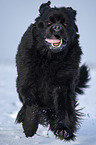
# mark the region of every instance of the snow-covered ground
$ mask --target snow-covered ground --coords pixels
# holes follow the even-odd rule
[[[40,126],[37,133],[38,134],[31,138],[26,138],[23,132],[23,130],[21,126],[21,124],[15,124],[15,119],[18,111],[20,110],[21,104],[18,98],[18,96],[16,92],[15,82],[16,80],[16,69],[14,65],[10,65],[0,64],[0,115],[0,145],[45,145],[70,145],[96,145],[96,96],[95,98],[96,90],[96,70],[94,69],[93,68],[90,72],[91,77],[91,81],[89,82],[90,88],[86,89],[85,91],[85,95],[79,96],[78,95],[79,101],[80,103],[79,108],[85,107],[85,109],[83,109],[83,113],[85,113],[85,117],[83,118],[82,123],[80,128],[76,134],[77,136],[75,141],[69,142],[59,141],[61,140],[56,139],[52,132],[48,131],[48,128],[43,128],[45,127]]]

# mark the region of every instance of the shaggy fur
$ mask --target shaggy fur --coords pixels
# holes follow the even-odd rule
[[[57,7],[51,8],[50,6],[50,2],[41,5],[39,10],[40,14],[36,19],[35,23],[30,25],[30,26],[24,34],[19,45],[16,60],[18,76],[17,79],[17,90],[20,99],[23,105],[16,119],[17,123],[22,123],[26,137],[32,137],[36,132],[39,124],[45,125],[49,125],[50,130],[54,133],[56,137],[60,138],[61,140],[65,139],[66,140],[74,139],[76,131],[78,127],[78,120],[80,116],[79,112],[76,110],[77,102],[77,93],[82,94],[88,80],[88,71],[86,66],[84,65],[80,67],[79,65],[82,52],[79,46],[78,37],[79,39],[78,30],[75,21],[76,11],[69,7],[65,8],[66,7],[56,8]]]

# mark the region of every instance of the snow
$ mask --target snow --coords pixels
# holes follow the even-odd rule
[[[45,128],[40,125],[36,135],[34,137],[30,138],[26,138],[23,132],[23,130],[21,124],[17,124],[16,125],[15,120],[17,113],[20,109],[22,104],[20,102],[18,98],[18,94],[16,92],[16,70],[15,65],[1,64],[0,65],[0,115],[1,113],[0,120],[0,145],[18,145],[16,144],[25,145],[64,145],[96,145],[96,96],[95,98],[96,90],[96,70],[94,69],[93,69],[90,71],[91,79],[89,83],[90,87],[89,88],[85,90],[85,94],[81,96],[78,96],[78,98],[80,103],[79,108],[81,108],[85,107],[82,112],[85,114],[82,121],[81,120],[82,123],[80,128],[77,132],[76,134],[77,136],[75,141],[67,142],[56,139],[52,132],[47,129],[49,128]]]

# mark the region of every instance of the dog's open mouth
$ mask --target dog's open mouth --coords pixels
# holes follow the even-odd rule
[[[46,38],[45,40],[51,47],[49,48],[53,49],[57,49],[62,47],[61,46],[65,47],[67,45],[67,41],[66,43],[62,38],[59,38],[61,37],[57,35],[53,35],[49,38]]]
[[[57,47],[61,47],[62,43],[62,38],[61,40],[57,39],[50,39],[46,38],[45,41],[51,44],[53,48],[54,46],[56,48]]]

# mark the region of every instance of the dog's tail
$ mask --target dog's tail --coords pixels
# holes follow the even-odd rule
[[[77,87],[76,85],[75,91],[79,94],[83,94],[84,92],[84,88],[90,87],[87,85],[87,82],[90,80],[89,75],[89,69],[88,68],[85,64],[81,66],[80,69],[79,77]]]

